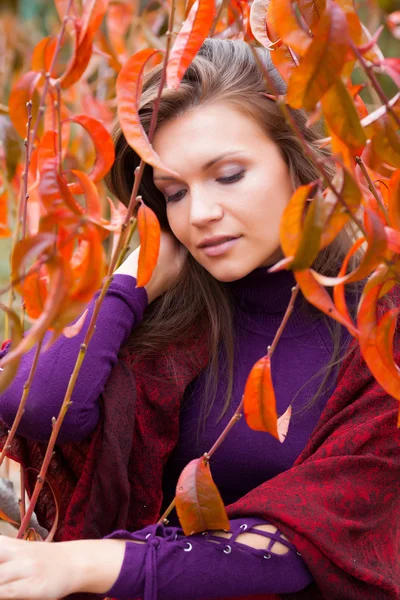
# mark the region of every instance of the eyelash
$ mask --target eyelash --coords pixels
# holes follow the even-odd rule
[[[245,170],[241,171],[228,177],[224,177],[216,179],[216,181],[222,184],[227,185],[234,183],[242,179],[244,179],[243,178],[245,174]],[[185,190],[181,190],[175,194],[166,197],[166,201],[167,203],[181,200],[184,196],[180,198],[176,198],[180,193],[184,191]]]

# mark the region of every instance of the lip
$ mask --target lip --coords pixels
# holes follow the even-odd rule
[[[226,238],[231,236],[214,236],[216,237],[205,239],[198,247],[205,255],[210,256],[218,256],[223,254],[232,248],[240,238],[242,236],[235,237],[231,239],[227,240]]]

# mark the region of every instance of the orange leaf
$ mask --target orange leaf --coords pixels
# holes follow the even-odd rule
[[[324,116],[330,128],[341,141],[355,154],[360,154],[365,146],[366,138],[364,131],[361,125],[355,105],[349,93],[341,79],[337,79],[321,99]]]
[[[319,21],[323,12],[324,12],[326,5],[326,0],[298,0],[297,3],[301,14],[308,27],[313,31],[315,27]]]
[[[20,318],[14,311],[0,302],[0,309],[7,313],[9,319],[11,324],[11,345],[8,354],[17,348],[21,341],[22,340],[23,332]],[[12,382],[17,372],[20,360],[21,358],[17,357],[7,365],[4,365],[4,356],[0,363],[0,393],[3,393]]]
[[[41,72],[45,74],[49,72],[52,62],[54,53],[57,43],[56,37],[52,36],[48,36],[39,41],[35,47],[33,51],[32,58],[32,70]],[[54,72],[50,75],[54,76]]]
[[[157,218],[153,211],[142,202],[139,208],[137,217],[140,240],[141,244],[139,256],[137,283],[137,287],[143,287],[148,283],[156,266],[158,258],[160,243],[160,234],[161,236],[160,226]]]
[[[288,83],[287,102],[294,108],[303,108],[308,111],[313,110],[316,104],[335,82],[339,76],[346,62],[348,43],[348,28],[345,14],[337,4],[332,3],[329,9],[322,16],[315,31],[315,36],[312,40],[305,54],[300,60],[300,64],[292,73]]]
[[[271,0],[268,6],[266,18],[267,22],[268,30],[272,30],[285,44],[291,48],[300,56],[304,55],[310,46],[312,39],[309,33],[301,25],[295,14],[292,0]]]
[[[314,261],[317,257],[320,249],[321,241],[321,237],[325,220],[324,200],[322,195],[319,191],[311,202],[306,214],[302,228],[301,235],[296,252],[291,265],[291,270],[302,270],[311,266]]]
[[[134,54],[124,65],[121,69],[118,75],[116,85],[118,112],[118,118],[127,142],[143,160],[154,167],[158,167],[164,171],[171,172],[161,162],[160,158],[153,149],[141,124],[139,114],[139,104],[141,89],[143,71],[147,62],[160,51],[152,49],[144,49]]]
[[[279,440],[279,436],[277,426],[278,416],[276,410],[276,401],[272,378],[270,357],[267,355],[262,358],[253,366],[246,382],[244,393],[244,413],[246,421],[249,427],[254,430],[268,432],[274,437]]]
[[[389,227],[385,227],[385,230],[388,242],[388,247],[391,252],[398,254],[400,254],[400,231],[395,230]]]
[[[0,193],[0,238],[5,238],[11,236],[11,232],[8,226],[8,206],[7,202],[8,196],[6,191],[2,192],[4,193]]]
[[[209,530],[224,530],[229,531],[230,527],[229,520],[227,516],[221,496],[212,478],[209,466],[203,457],[191,461],[183,470],[178,480],[176,491],[176,509],[179,520],[185,535],[190,535]]]
[[[83,6],[82,21],[82,28],[80,34],[80,41],[82,41],[85,36],[89,27],[93,36],[98,30],[107,11],[109,0],[90,0],[85,2]]]
[[[31,100],[33,104],[32,109],[32,114],[34,121],[36,117],[39,101],[38,94],[36,90],[39,83],[42,78],[42,74],[34,71],[29,71],[22,76],[13,86],[9,98],[9,116],[16,130],[21,137],[25,139],[27,132],[27,119],[28,115],[26,103]]]
[[[73,54],[64,73],[60,78],[60,82],[61,88],[66,89],[78,81],[88,65],[92,54],[93,38],[93,34],[90,28],[87,31],[82,40],[80,40],[81,26],[79,21],[74,21],[75,33]]]
[[[270,0],[253,0],[250,9],[250,28],[255,39],[264,47],[268,48],[272,43],[267,31],[267,11]]]
[[[166,75],[167,84],[168,88],[177,89],[187,69],[203,43],[209,32],[213,23],[215,12],[215,0],[196,0],[191,9],[182,27],[175,40],[169,56]]]
[[[336,307],[327,291],[316,279],[318,274],[314,271],[309,269],[302,271],[295,271],[294,275],[305,298],[320,310],[346,327],[351,334],[356,337],[358,336],[358,332],[353,323],[340,313]]]
[[[74,198],[63,176],[58,173],[58,160],[55,158],[46,161],[42,166],[40,179],[38,188],[40,197],[44,205],[48,211],[59,208],[63,204],[73,213],[78,216],[83,214],[84,210]]]
[[[298,187],[293,194],[282,215],[280,226],[280,241],[283,252],[286,256],[293,256],[297,251],[299,244],[305,209],[308,200],[312,191],[315,187],[315,183],[311,183]]]
[[[63,335],[68,338],[72,338],[77,335],[78,335],[82,328],[86,319],[86,317],[88,313],[88,309],[87,308],[84,312],[73,325],[68,326],[63,328]]]
[[[333,296],[335,305],[337,309],[344,317],[344,318],[350,322],[352,322],[352,319],[347,308],[347,304],[346,303],[344,282],[343,281],[334,286],[333,291]],[[363,238],[359,238],[353,245],[347,254],[343,262],[340,270],[338,274],[338,279],[344,278],[347,272],[348,265],[351,258],[357,251],[366,240]]]
[[[392,339],[391,327],[392,327],[391,321],[394,316],[392,311],[389,317],[383,317],[383,324],[384,330],[381,334],[380,344],[380,348],[384,347],[385,357],[384,359],[380,353],[377,344],[377,331],[378,327],[377,318],[377,304],[382,286],[387,278],[388,270],[386,266],[382,265],[373,275],[369,280],[364,289],[360,303],[357,318],[357,322],[360,332],[360,336],[359,341],[362,354],[371,372],[380,385],[391,395],[398,400],[400,400],[400,369],[394,360],[393,353],[393,348],[389,348],[388,344]]]
[[[28,316],[32,319],[37,319],[42,314],[47,296],[47,277],[42,268],[27,275],[22,284],[22,295]]]
[[[18,527],[19,523],[9,517],[0,509],[0,519]]]
[[[96,153],[96,159],[92,169],[89,173],[89,177],[95,182],[100,181],[110,169],[114,161],[115,155],[114,144],[111,136],[101,122],[93,118],[86,115],[77,115],[68,119],[68,123],[74,122],[79,124],[89,133],[94,145]],[[70,188],[73,193],[80,193],[80,185],[69,185]]]
[[[400,231],[400,168],[392,176],[389,183],[388,211],[389,217],[389,221],[392,227]]]
[[[327,213],[327,220],[321,238],[321,248],[325,247],[333,241],[344,226],[350,219],[350,214],[332,190],[328,189],[325,198],[325,202]],[[361,204],[362,198],[361,192],[354,178],[346,168],[342,168],[335,176],[333,180],[333,184],[345,202],[350,212],[355,216]]]

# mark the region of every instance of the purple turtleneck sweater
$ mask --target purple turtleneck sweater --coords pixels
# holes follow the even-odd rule
[[[114,532],[110,537],[144,540],[146,544],[127,543],[125,556],[120,575],[108,595],[115,598],[131,598],[184,600],[268,593],[287,593],[301,590],[312,581],[305,564],[292,545],[285,555],[274,554],[272,538],[267,551],[251,549],[235,539],[244,529],[253,527],[252,532],[261,535],[254,526],[262,522],[249,519],[231,520],[232,537],[228,545],[200,536],[185,537],[177,527],[153,526],[139,532]],[[299,412],[310,400],[319,386],[322,375],[315,376],[330,358],[333,348],[331,337],[325,321],[300,296],[272,358],[272,371],[279,416],[292,404],[294,412],[286,440],[282,444],[267,434],[251,430],[243,419],[238,422],[213,457],[211,463],[213,477],[226,505],[231,503],[265,481],[290,468],[306,444],[336,383],[335,372],[331,375],[317,402],[305,412]],[[179,474],[187,463],[210,449],[239,404],[247,377],[254,363],[265,354],[274,337],[290,299],[294,278],[290,272],[267,274],[265,269],[258,269],[241,280],[227,284],[232,294],[235,313],[234,327],[235,343],[233,395],[228,411],[218,420],[224,404],[227,379],[225,369],[220,368],[216,398],[203,429],[199,425],[200,410],[205,396],[205,376],[201,374],[186,391],[182,403],[179,441],[166,466],[164,480],[164,506],[172,499]],[[100,417],[98,399],[103,390],[120,348],[133,328],[141,321],[148,302],[145,290],[136,287],[135,279],[128,275],[116,275],[103,302],[94,335],[88,348],[72,398],[73,403],[66,416],[59,435],[58,443],[82,440],[93,431]],[[93,301],[81,332],[72,339],[62,337],[40,357],[24,415],[18,433],[32,440],[47,441],[51,432],[51,420],[58,412],[94,307]],[[22,360],[17,376],[12,384],[0,398],[0,417],[10,427],[16,412],[35,352],[33,348]],[[343,329],[343,346],[349,339]],[[277,533],[274,540],[282,540]]]

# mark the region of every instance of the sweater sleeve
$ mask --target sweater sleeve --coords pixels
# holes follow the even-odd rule
[[[313,581],[310,572],[293,544],[282,538],[279,533],[261,532],[253,527],[267,522],[256,518],[230,520],[230,530],[232,535],[229,539],[218,537],[208,532],[201,534],[185,537],[181,529],[159,525],[151,525],[138,532],[117,531],[107,537],[131,540],[142,541],[141,545],[127,541],[123,563],[118,578],[106,596],[121,600],[136,598],[147,600],[155,600],[159,598],[166,600],[196,600],[200,599],[236,597],[260,594],[281,594],[301,591]],[[265,550],[255,549],[237,539],[246,530],[269,538]],[[277,540],[289,548],[286,554],[274,554],[273,545]]]
[[[136,279],[129,275],[117,274],[114,278],[103,301],[96,323],[96,329],[88,346],[71,399],[72,403],[67,412],[58,437],[58,444],[82,440],[94,430],[100,417],[100,409],[98,401],[113,367],[117,361],[118,352],[134,327],[142,320],[144,311],[148,304],[147,294],[144,288],[136,288]],[[83,341],[89,325],[99,291],[88,306],[88,313],[81,331],[73,339],[61,335],[51,347],[40,355],[37,368],[28,397],[25,412],[18,429],[18,434],[31,440],[42,442],[48,441],[52,431],[51,418],[58,415],[79,351],[80,345]],[[15,417],[23,391],[24,384],[28,378],[36,347],[33,347],[22,359],[15,380],[0,397],[0,418],[10,427]],[[7,351],[7,345],[0,355],[0,359]],[[52,333],[47,331],[45,343]]]

